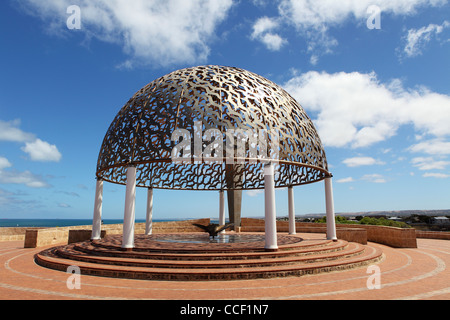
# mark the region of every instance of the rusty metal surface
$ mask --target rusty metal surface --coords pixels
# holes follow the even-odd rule
[[[232,129],[251,130],[255,132],[266,130],[269,145],[278,137],[279,141],[278,155],[275,159],[276,166],[275,187],[305,184],[321,180],[329,175],[325,153],[320,139],[312,122],[302,107],[283,89],[269,80],[248,71],[232,67],[212,66],[201,66],[175,71],[152,82],[137,92],[118,113],[105,135],[98,158],[96,176],[106,181],[122,184],[126,184],[126,168],[130,163],[137,166],[136,186],[167,189],[208,190],[231,189],[226,180],[226,165],[224,160],[208,163],[174,163],[170,157],[176,142],[170,140],[175,129],[186,129],[190,132],[194,132],[194,122],[202,121],[202,132],[212,128],[220,130],[225,143],[226,139],[225,131]],[[235,154],[234,161],[243,160],[243,164],[232,166],[234,175],[239,176],[232,185],[232,189],[259,189],[264,188],[263,164],[252,156],[247,149],[245,157]],[[203,141],[203,148],[208,144]]]

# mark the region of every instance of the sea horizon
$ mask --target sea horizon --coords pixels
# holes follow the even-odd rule
[[[31,219],[27,218],[21,219],[16,219],[0,218],[0,228],[3,227],[64,227],[73,226],[92,225],[92,219]],[[153,219],[153,222],[162,222],[175,221],[197,219],[195,218],[170,218],[168,219]],[[103,219],[101,223],[106,225],[110,224],[122,224],[124,219]],[[136,219],[135,223],[144,223],[146,219]]]

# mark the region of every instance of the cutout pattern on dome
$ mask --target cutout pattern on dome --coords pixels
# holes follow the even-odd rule
[[[238,129],[255,131],[264,130],[268,133],[268,145],[276,134],[279,140],[277,154],[275,181],[276,187],[305,184],[321,180],[329,175],[326,158],[320,139],[312,122],[302,107],[283,89],[269,80],[248,71],[232,67],[210,66],[201,66],[175,71],[152,82],[137,92],[119,112],[106,133],[100,152],[97,165],[97,177],[107,181],[122,184],[126,184],[126,168],[131,164],[137,167],[137,186],[168,189],[209,190],[234,189],[259,189],[264,188],[263,164],[246,161],[242,164],[228,165],[224,162],[184,164],[172,162],[171,153],[176,143],[170,139],[175,129],[185,129],[194,133],[194,122],[202,121],[202,132],[212,128],[221,130],[224,142],[226,130]],[[203,141],[203,149],[210,142]],[[249,161],[248,151],[246,156]]]

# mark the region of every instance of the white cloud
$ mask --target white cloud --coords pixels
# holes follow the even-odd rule
[[[312,65],[316,65],[317,64],[319,59],[318,56],[313,54],[310,58],[310,62]]]
[[[36,141],[31,142],[27,142],[23,148],[22,146],[22,150],[30,155],[32,161],[44,161],[59,162],[62,156],[55,145],[52,145],[46,142],[39,139],[34,140]]]
[[[0,141],[17,142],[26,143],[22,150],[28,153],[33,161],[58,161],[61,159],[61,155],[55,146],[36,138],[34,134],[25,132],[19,128],[20,124],[20,120],[8,121],[4,121],[0,120]],[[27,171],[22,172],[14,169],[5,171],[4,169],[13,167],[8,159],[4,157],[0,157],[0,184],[22,184],[32,188],[45,188],[51,186],[39,176]]]
[[[348,158],[344,160],[343,159],[343,163],[349,167],[367,166],[372,165],[380,164],[384,164],[384,162],[382,162],[370,157],[354,157],[352,158]]]
[[[398,128],[403,125],[412,124],[421,133],[435,136],[438,141],[434,141],[434,146],[441,145],[446,153],[450,148],[445,141],[445,137],[450,135],[450,96],[433,92],[423,88],[412,89],[404,88],[400,80],[395,79],[389,83],[381,83],[374,72],[367,74],[356,72],[349,73],[343,72],[331,74],[324,72],[311,71],[299,76],[295,76],[283,86],[306,110],[318,116],[314,121],[320,136],[325,146],[360,148],[367,147],[390,138],[395,135]],[[420,148],[420,144],[413,148],[415,152]]]
[[[6,168],[8,168],[12,166],[12,165],[7,158],[3,157],[0,157],[0,171]]]
[[[409,151],[417,153],[420,152],[433,155],[445,155],[450,154],[450,142],[445,141],[441,139],[431,139],[433,140],[429,140],[421,142],[417,144],[412,145],[409,149]]]
[[[332,26],[341,24],[351,18],[362,20],[361,23],[365,25],[366,20],[369,16],[366,9],[373,5],[380,7],[382,13],[396,15],[411,15],[416,13],[418,8],[430,6],[438,6],[446,4],[448,0],[346,0],[342,1],[328,0],[315,1],[305,0],[282,0],[279,8],[280,12],[299,28],[318,28],[324,26]]]
[[[233,4],[233,0],[156,0],[152,1],[142,0],[78,0],[77,4],[81,10],[81,32],[85,32],[88,38],[94,37],[100,40],[120,45],[130,58],[121,65],[130,67],[142,64],[155,64],[165,66],[180,63],[192,63],[205,60],[209,54],[208,42],[213,40],[216,27],[224,20]],[[65,32],[67,16],[66,8],[74,3],[70,0],[24,0],[22,5],[49,24],[49,28],[53,29],[54,33]]]
[[[359,25],[366,27],[366,22],[370,15],[367,11],[369,7],[374,5],[380,8],[382,16],[388,15],[401,16],[416,14],[419,8],[434,6],[440,6],[446,4],[448,0],[346,0],[342,1],[330,0],[313,1],[309,0],[280,0],[278,8],[278,15],[275,19],[282,22],[285,27],[290,29],[293,27],[299,35],[305,38],[307,42],[307,52],[312,54],[310,61],[313,65],[317,63],[320,55],[329,54],[338,45],[338,41],[329,34],[329,29],[339,27],[349,20],[353,20]]]
[[[21,120],[18,119],[11,121],[4,121],[0,120],[0,141],[20,142],[31,141],[31,140],[35,139],[35,135],[30,133],[25,132],[18,128],[20,125],[20,121]]]
[[[251,197],[255,197],[260,194],[263,194],[264,192],[264,190],[256,189],[258,190],[250,190],[246,191],[246,194]]]
[[[21,172],[13,170],[11,171],[0,171],[0,184],[23,184],[29,187],[34,188],[45,188],[50,186],[39,176],[35,175],[28,171]]]
[[[26,144],[20,149],[30,155],[31,160],[36,161],[54,161],[58,162],[62,157],[56,146],[37,138],[34,134],[26,132],[19,128],[21,121],[18,119],[11,121],[4,121],[0,120],[0,141],[17,142],[21,142]]]
[[[420,170],[426,171],[424,170],[443,170],[448,166],[450,165],[450,161],[438,160],[433,159],[435,158],[429,157],[419,157],[411,159],[411,163]]]
[[[386,183],[386,180],[382,175],[378,174],[366,174],[368,175],[364,175],[361,179],[369,182],[376,183]]]
[[[450,175],[449,174],[437,173],[427,173],[423,174],[424,175],[422,176],[426,178],[430,177],[443,179],[448,178],[450,178]]]
[[[263,17],[258,19],[253,26],[253,32],[251,36],[251,40],[258,40],[265,44],[268,49],[272,51],[277,51],[281,49],[281,47],[287,43],[287,41],[277,34],[272,32],[279,27],[279,22],[274,19],[267,17]]]
[[[344,178],[336,180],[336,183],[348,183],[356,181],[351,177],[346,177],[348,178]]]
[[[0,188],[0,207],[4,208],[8,208],[11,210],[17,211],[19,209],[24,208],[24,210],[28,210],[31,208],[35,208],[39,206],[38,202],[34,200],[26,200],[22,197],[28,194],[21,191],[13,192],[4,190]]]
[[[418,29],[410,29],[405,37],[406,44],[403,50],[407,57],[412,57],[417,56],[422,54],[422,51],[426,44],[431,41],[432,37],[437,35],[441,33],[444,29],[450,27],[450,23],[448,21],[444,21],[442,25],[430,24],[425,27]]]
[[[286,40],[280,37],[278,34],[267,33],[262,36],[261,41],[265,44],[268,49],[272,51],[276,51],[280,50],[282,46],[286,43]]]

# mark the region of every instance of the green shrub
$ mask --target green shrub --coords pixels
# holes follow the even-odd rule
[[[382,218],[362,217],[359,221],[350,221],[346,218],[342,216],[336,216],[335,219],[336,223],[343,224],[356,224],[371,225],[388,226],[402,228],[411,228],[409,225],[403,222],[395,221],[384,218]],[[326,223],[326,216],[323,217],[314,221],[314,222],[319,223]]]

